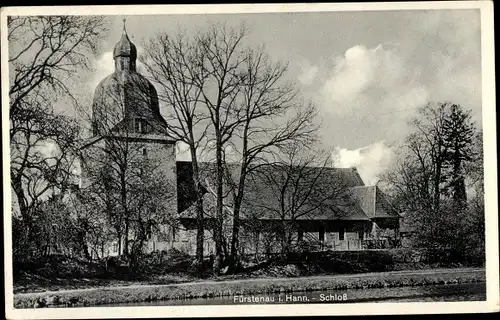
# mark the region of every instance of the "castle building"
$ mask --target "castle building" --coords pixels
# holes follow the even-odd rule
[[[95,90],[92,108],[92,138],[82,147],[88,154],[83,175],[83,188],[91,186],[96,177],[104,181],[105,187],[100,189],[99,198],[106,199],[102,206],[115,220],[102,223],[115,224],[119,234],[109,241],[97,255],[120,255],[126,242],[128,248],[140,241],[142,250],[151,251],[175,249],[194,255],[196,246],[196,213],[194,209],[194,190],[191,163],[176,161],[176,140],[168,135],[168,124],[160,113],[158,95],[153,84],[136,70],[137,49],[128,36],[124,26],[123,34],[113,50],[115,71],[100,82]],[[355,250],[366,249],[369,241],[385,241],[382,235],[384,230],[397,230],[399,225],[399,215],[390,205],[379,188],[375,186],[366,186],[355,169],[324,168],[320,175],[325,182],[322,187],[326,195],[332,180],[345,184],[346,192],[341,205],[326,201],[326,205],[317,207],[309,203],[308,213],[295,218],[291,221],[295,234],[294,241],[307,241],[323,248],[335,250]],[[292,218],[276,215],[273,211],[279,204],[279,199],[275,197],[272,188],[257,175],[249,177],[241,210],[241,242],[242,253],[254,253],[279,251],[277,231],[284,222]],[[211,228],[215,201],[210,175],[213,164],[203,163],[199,165],[204,173],[205,191],[204,199],[206,224],[205,237],[205,255],[214,254],[214,245]],[[231,223],[231,198],[224,199],[227,223]],[[134,214],[120,212],[131,202],[138,213]],[[272,175],[280,169],[269,165],[267,174]],[[147,191],[142,189],[140,181],[149,180]],[[126,185],[116,185],[115,181],[131,181]]]

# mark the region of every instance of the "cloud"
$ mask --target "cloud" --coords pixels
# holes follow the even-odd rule
[[[421,19],[411,27],[408,33],[421,33],[421,38],[416,40],[408,54],[419,59],[422,66],[422,75],[428,85],[430,98],[434,101],[452,101],[460,104],[466,108],[473,110],[473,116],[476,121],[481,121],[481,87],[482,83],[481,74],[481,43],[480,14],[479,10],[435,10],[426,14],[424,19]]]
[[[335,167],[343,168],[356,167],[365,184],[370,185],[376,184],[379,179],[381,174],[391,165],[395,155],[394,150],[383,141],[380,141],[364,147],[352,150],[338,147],[333,153],[332,156]]]
[[[361,42],[346,48],[341,54],[331,54],[329,61],[325,58],[316,62],[320,67],[320,79],[316,79],[317,86],[312,94],[320,106],[322,125],[321,134],[328,138],[330,144],[339,145],[352,150],[378,141],[401,142],[412,130],[407,121],[417,115],[418,108],[430,102],[452,101],[472,110],[473,118],[481,128],[481,59],[479,10],[436,10],[425,13],[415,20],[415,13],[402,13],[401,21],[407,21],[392,34],[386,33],[379,37],[379,42],[372,46],[367,46]]]
[[[319,67],[315,65],[312,65],[308,60],[304,60],[304,62],[300,64],[301,73],[298,77],[298,81],[305,86],[308,86],[312,84],[316,78],[319,71]]]
[[[357,45],[349,48],[341,55],[334,57],[333,63],[319,90],[321,110],[324,121],[330,123],[325,129],[327,134],[335,139],[334,144],[339,145],[348,139],[350,148],[383,140],[401,140],[408,132],[407,119],[416,113],[417,108],[427,103],[429,99],[428,87],[419,80],[420,69],[407,61],[394,44],[380,44],[372,48],[368,48],[363,45]]]
[[[321,91],[326,103],[332,105],[333,110],[340,112],[352,107],[371,108],[376,104],[383,101],[390,95],[404,95],[408,92],[420,91],[425,90],[423,86],[415,80],[415,75],[418,74],[418,70],[410,68],[400,56],[395,51],[380,44],[374,48],[367,48],[362,45],[356,45],[346,50],[343,56],[336,58],[330,77],[326,79],[322,87]],[[411,102],[408,106],[408,100],[400,103],[401,107],[411,107]],[[385,104],[384,110],[395,106]],[[344,106],[341,108],[335,108],[335,104]],[[368,105],[363,104],[370,101]]]
[[[113,51],[108,51],[102,53],[96,60],[94,66],[95,70],[94,76],[91,81],[89,85],[90,85],[91,89],[95,89],[101,80],[102,80],[109,75],[114,72],[114,68]]]

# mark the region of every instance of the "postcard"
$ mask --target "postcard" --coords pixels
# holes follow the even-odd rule
[[[3,133],[5,300],[7,319],[51,319],[155,317],[401,314],[490,312],[499,311],[498,218],[496,148],[493,3],[489,1],[382,3],[174,5],[19,7],[1,9]]]

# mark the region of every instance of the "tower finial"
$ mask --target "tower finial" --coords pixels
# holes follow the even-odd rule
[[[123,33],[126,34],[127,33],[126,30],[126,18],[123,18]]]

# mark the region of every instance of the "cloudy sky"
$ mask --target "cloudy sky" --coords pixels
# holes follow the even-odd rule
[[[421,10],[416,11],[329,12],[311,13],[288,13],[201,15],[122,16],[110,17],[112,28],[102,44],[103,53],[93,59],[95,70],[85,81],[86,85],[81,88],[85,96],[90,97],[97,83],[104,77],[113,71],[112,50],[121,35],[122,19],[126,17],[128,34],[139,49],[144,41],[161,30],[174,34],[180,29],[191,32],[212,22],[223,22],[237,27],[243,22],[250,28],[246,43],[251,45],[265,44],[267,53],[274,59],[290,62],[289,77],[301,84],[304,94],[316,102],[321,110],[323,146],[334,149],[333,156],[338,167],[356,166],[367,184],[375,183],[379,174],[391,164],[393,147],[404,138],[408,131],[407,121],[415,112],[416,108],[430,101],[450,100],[472,110],[474,119],[481,127],[481,76],[480,15],[479,10]]]

